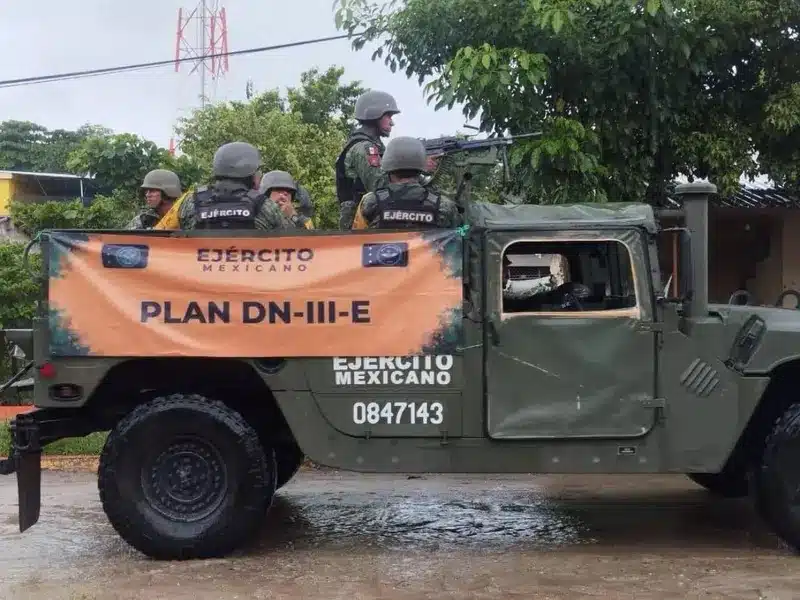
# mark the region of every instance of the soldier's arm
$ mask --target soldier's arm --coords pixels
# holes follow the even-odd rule
[[[449,199],[443,199],[440,208],[443,223],[446,227],[455,228],[460,227],[464,222],[463,216],[461,215],[455,202]]]
[[[183,230],[191,227],[194,216],[194,205],[193,198],[187,197],[181,203],[178,210],[178,220],[177,229]]]
[[[363,196],[357,208],[353,222],[352,229],[367,229],[369,224],[370,219],[374,216],[374,213],[377,208],[377,201],[375,195],[370,192]]]
[[[367,192],[374,191],[377,187],[379,181],[383,174],[381,167],[381,159],[376,146],[370,142],[365,141],[354,146],[348,153],[349,162],[355,175],[363,182]],[[371,148],[375,149],[370,153]]]
[[[255,224],[256,228],[265,230],[282,229],[295,229],[296,227],[292,221],[284,215],[276,203],[269,201],[265,201],[262,205],[260,210],[255,219]]]
[[[141,221],[141,214],[136,214],[133,218],[129,220],[123,228],[127,230],[136,230],[142,228]]]

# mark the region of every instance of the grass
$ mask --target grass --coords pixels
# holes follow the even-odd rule
[[[60,440],[48,445],[44,450],[43,455],[67,456],[86,455],[98,456],[101,452],[107,436],[107,432],[96,432],[80,438],[69,438]],[[8,456],[8,452],[10,447],[10,439],[7,425],[9,421],[0,422],[0,456]]]

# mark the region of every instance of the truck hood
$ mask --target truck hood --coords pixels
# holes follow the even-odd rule
[[[747,374],[762,374],[767,373],[781,364],[800,359],[800,310],[774,307],[709,304],[710,313],[719,317],[724,322],[724,346],[727,352],[734,348],[741,339],[741,334],[748,330],[762,329],[760,335],[755,337],[753,349],[745,354],[739,368]]]

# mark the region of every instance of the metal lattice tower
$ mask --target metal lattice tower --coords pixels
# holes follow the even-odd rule
[[[182,59],[192,59],[190,74],[200,73],[200,96],[201,108],[210,100],[208,85],[210,79],[214,84],[228,69],[228,56],[201,59],[200,57],[228,52],[227,22],[225,8],[220,6],[220,0],[201,0],[191,11],[180,8],[178,12],[178,22],[176,38],[175,71],[179,73]]]

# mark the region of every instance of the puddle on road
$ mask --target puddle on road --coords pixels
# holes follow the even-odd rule
[[[278,492],[263,531],[254,545],[235,555],[290,555],[293,549],[392,551],[410,554],[441,551],[501,553],[508,550],[546,550],[590,545],[619,552],[625,547],[634,552],[671,548],[692,551],[702,549],[731,553],[747,553],[775,547],[775,541],[743,503],[717,501],[704,494],[654,492],[631,499],[614,494],[599,498],[586,491],[563,499],[532,483],[523,489],[485,483],[447,485],[446,480],[372,482],[366,479],[343,481],[342,488],[334,480],[311,486],[299,481]],[[93,569],[135,570],[148,560],[120,539],[103,514],[94,486],[79,484],[72,496],[58,497],[59,488],[43,503],[41,522],[19,535],[15,518],[5,518],[17,510],[8,500],[0,501],[0,531],[1,581],[19,580],[43,569],[58,569],[60,577],[78,581]]]
[[[492,494],[481,500],[449,499],[436,495],[423,494],[407,496],[388,495],[382,498],[371,495],[363,497],[311,494],[285,494],[276,498],[268,521],[258,547],[264,548],[289,544],[295,547],[364,547],[394,550],[466,549],[470,547],[486,550],[496,550],[522,544],[530,548],[544,548],[581,543],[583,539],[580,520],[560,513],[557,508],[544,501],[524,502]]]

